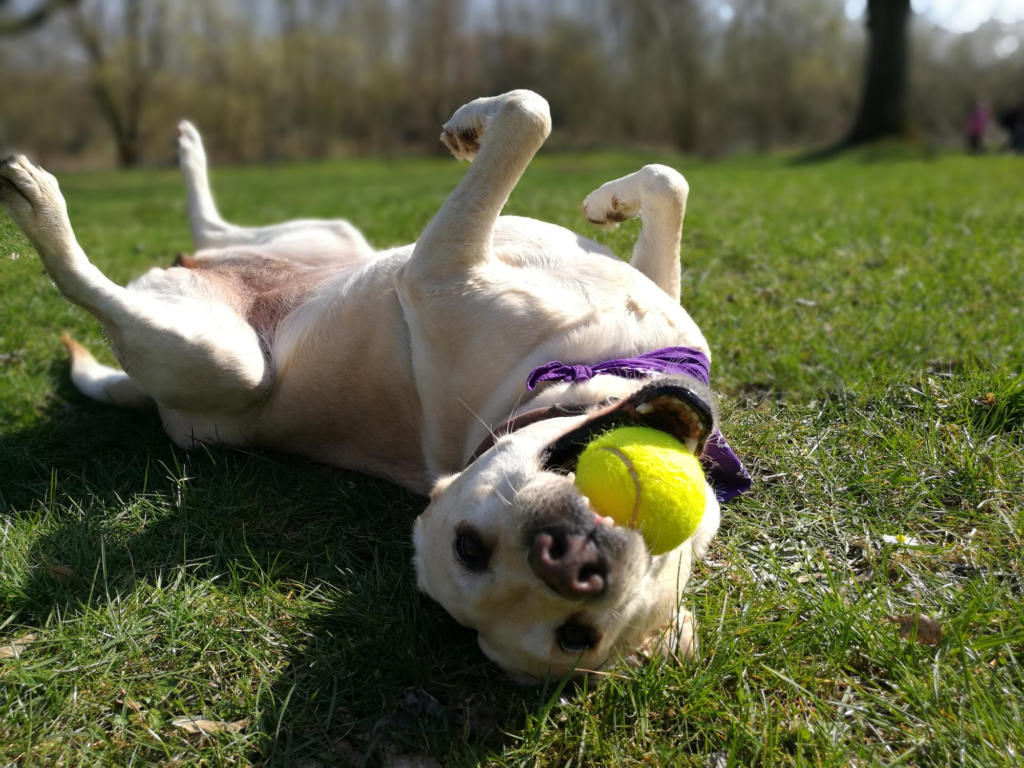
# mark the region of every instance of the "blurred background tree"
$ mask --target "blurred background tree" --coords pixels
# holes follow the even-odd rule
[[[705,155],[798,148],[846,137],[849,142],[909,132],[930,142],[958,142],[966,111],[979,97],[1012,107],[1024,100],[1024,53],[1018,45],[1024,26],[991,21],[960,35],[938,26],[933,15],[913,12],[907,0],[513,0],[0,0],[0,142],[28,149],[45,162],[61,165],[167,163],[173,159],[174,125],[183,116],[197,122],[215,159],[231,161],[319,158],[351,152],[440,151],[440,124],[466,99],[519,87],[536,89],[549,99],[557,126],[552,145],[565,147],[638,146],[675,149]]]
[[[909,34],[909,22],[911,15],[911,0],[868,0],[866,14],[868,37],[863,93],[857,117],[846,141],[847,145],[859,145],[887,137],[904,135],[907,128],[906,94]]]

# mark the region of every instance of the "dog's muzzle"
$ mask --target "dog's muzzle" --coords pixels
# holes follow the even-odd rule
[[[568,478],[547,476],[547,480],[534,492],[521,502],[530,513],[530,523],[524,528],[521,544],[533,574],[561,598],[572,600],[596,599],[615,594],[622,569],[636,558],[649,558],[639,533],[631,529],[601,523],[588,502]]]

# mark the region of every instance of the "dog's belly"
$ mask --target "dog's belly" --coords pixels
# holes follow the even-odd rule
[[[279,324],[271,351],[274,379],[270,394],[253,420],[240,426],[216,424],[220,440],[291,452],[328,464],[388,478],[416,492],[427,493],[439,474],[461,470],[467,450],[478,444],[487,425],[500,422],[525,399],[525,379],[531,368],[549,361],[584,362],[626,356],[677,343],[707,349],[702,335],[685,311],[641,275],[599,245],[561,227],[516,217],[501,217],[492,244],[501,269],[474,276],[470,285],[455,286],[441,306],[404,306],[399,271],[412,254],[414,244],[380,254],[376,259],[329,277]]]
[[[437,473],[429,471],[422,438],[423,415],[413,363],[411,334],[395,288],[395,275],[412,253],[415,244],[380,254],[375,260],[332,277],[280,324],[271,353],[276,379],[253,432],[260,446],[297,453],[325,463],[389,478],[419,493],[428,492]],[[563,228],[526,219],[502,216],[495,231],[495,250],[524,262],[566,251],[585,254],[588,246],[597,259],[610,253]],[[462,424],[461,414],[473,404],[459,404],[457,383],[439,418]]]
[[[420,434],[421,410],[413,378],[409,333],[394,289],[394,273],[410,255],[412,246],[383,254],[369,263],[332,278],[281,323],[271,352],[275,379],[271,394],[263,407],[256,432],[259,445],[302,455],[317,461],[390,479],[424,495],[430,488],[423,461]]]

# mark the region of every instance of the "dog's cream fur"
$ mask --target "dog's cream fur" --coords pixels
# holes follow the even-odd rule
[[[666,166],[650,166],[599,188],[584,201],[584,216],[594,224],[611,224],[639,214],[643,227],[629,266],[590,240],[548,223],[499,215],[511,191],[550,131],[549,105],[533,92],[517,91],[468,103],[444,126],[443,139],[457,158],[475,161],[415,244],[375,253],[353,226],[343,221],[301,221],[250,230],[225,223],[212,203],[200,135],[182,123],[180,144],[197,268],[154,269],[127,287],[116,286],[91,264],[76,240],[55,178],[19,156],[0,164],[0,200],[34,245],[58,290],[101,321],[124,372],[101,366],[72,341],[72,379],[81,390],[96,400],[131,407],[155,404],[174,443],[189,448],[199,441],[267,447],[387,478],[433,499],[414,527],[419,585],[462,623],[478,630],[482,650],[520,680],[561,674],[572,668],[596,669],[674,624],[683,654],[692,648],[692,621],[678,605],[692,562],[718,529],[719,509],[712,493],[700,531],[671,554],[651,558],[635,531],[621,531],[611,588],[599,598],[582,602],[559,597],[531,572],[521,541],[524,522],[555,513],[553,498],[578,498],[569,478],[544,470],[539,459],[545,447],[587,417],[571,416],[543,421],[505,437],[466,469],[474,450],[491,429],[517,411],[557,402],[598,402],[611,395],[629,395],[647,382],[603,375],[583,384],[550,384],[530,394],[523,387],[530,370],[549,361],[596,362],[679,345],[709,350],[703,335],[680,305],[680,240],[688,188],[682,176]],[[468,524],[487,541],[492,555],[485,573],[466,571],[453,550],[455,532]],[[555,632],[569,620],[590,627],[596,639],[582,655],[560,648]]]

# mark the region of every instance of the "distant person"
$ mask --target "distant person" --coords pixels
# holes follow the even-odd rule
[[[966,134],[967,152],[974,154],[984,153],[985,149],[984,140],[988,129],[990,117],[990,109],[985,102],[977,100],[971,110],[966,125]]]

